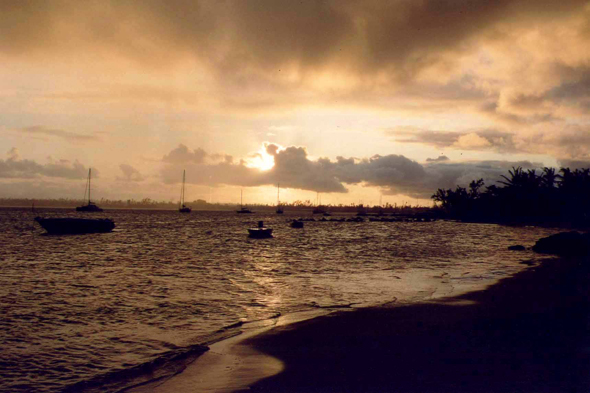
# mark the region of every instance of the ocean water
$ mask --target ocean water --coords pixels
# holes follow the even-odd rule
[[[516,252],[507,250],[508,245],[521,244],[531,246],[539,238],[558,231],[544,228],[446,222],[306,222],[304,229],[291,229],[287,222],[295,217],[312,215],[286,211],[284,216],[268,213],[241,215],[231,212],[128,211],[116,210],[90,215],[115,219],[115,232],[103,234],[48,236],[32,219],[36,216],[79,216],[86,214],[57,209],[40,210],[34,213],[27,209],[0,209],[0,392],[119,391],[127,386],[176,372],[201,353],[200,344],[234,334],[254,321],[271,320],[278,315],[323,308],[361,307],[395,302],[400,303],[415,302],[489,284],[524,268],[523,261],[540,258],[530,251]],[[248,239],[246,229],[259,220],[274,229],[274,239]]]

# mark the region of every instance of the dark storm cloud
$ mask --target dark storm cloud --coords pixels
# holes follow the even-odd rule
[[[537,168],[543,165],[523,161],[519,162],[493,161],[458,163],[448,163],[443,160],[432,162],[424,165],[400,155],[375,156],[363,159],[339,157],[334,161],[324,158],[313,160],[309,158],[305,149],[301,147],[290,147],[282,149],[270,143],[265,150],[274,157],[275,165],[272,169],[265,171],[247,167],[244,162],[236,163],[226,162],[213,164],[201,163],[192,163],[186,166],[188,183],[207,185],[223,184],[241,186],[252,186],[273,185],[280,182],[281,187],[329,193],[348,193],[346,186],[355,184],[380,188],[384,193],[389,195],[402,194],[417,198],[429,198],[437,188],[453,188],[458,184],[465,185],[476,178],[484,178],[489,184],[496,181],[512,167]],[[162,168],[161,177],[167,183],[177,183],[181,181],[183,166],[175,164],[167,164]]]
[[[570,106],[578,107],[584,111],[590,110],[590,66],[572,67],[562,66],[560,74],[563,79],[562,83],[546,92],[544,98],[558,104],[566,103]]]
[[[521,124],[546,122],[558,120],[552,113],[560,106],[566,106],[570,108],[577,108],[584,113],[590,108],[590,67],[586,65],[575,67],[562,64],[555,64],[549,67],[551,70],[550,75],[557,78],[560,82],[556,85],[546,90],[532,94],[519,92],[507,97],[502,108],[503,112],[498,112],[498,104],[494,102],[489,102],[481,106],[482,111],[495,116],[502,120]]]
[[[242,0],[219,2],[179,0],[121,1],[117,2],[89,1],[85,2],[25,0],[15,2],[5,1],[0,3],[0,51],[16,56],[39,53],[105,49],[120,56],[134,58],[149,66],[175,62],[187,56],[206,59],[221,71],[240,70],[250,66],[278,70],[280,66],[297,66],[301,71],[320,68],[336,62],[346,68],[370,70],[385,69],[406,75],[413,74],[437,61],[442,53],[462,50],[473,38],[481,36],[499,23],[537,23],[543,20],[553,20],[582,9],[586,2],[581,0],[554,1],[550,0],[529,1],[521,0],[475,1],[468,0],[380,1],[308,1]]]
[[[56,136],[73,142],[88,141],[95,141],[99,139],[96,136],[79,134],[59,129],[48,128],[41,126],[33,126],[17,129],[15,131],[26,134],[35,135],[39,135]]]
[[[8,158],[4,160],[0,159],[0,178],[26,179],[41,176],[70,179],[78,179],[86,177],[87,173],[87,168],[77,161],[73,162],[62,160],[55,161],[51,159],[49,163],[42,165],[34,161],[20,158],[17,149],[13,148],[8,153]],[[96,174],[98,178],[98,172]]]
[[[590,157],[586,160],[560,160],[559,162],[559,166],[564,168],[577,169],[583,169],[590,168]]]

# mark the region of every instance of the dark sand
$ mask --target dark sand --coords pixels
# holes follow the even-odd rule
[[[261,392],[561,392],[590,392],[589,288],[590,280],[590,260],[552,259],[501,281],[485,290],[426,303],[393,307],[364,309],[334,314],[272,329],[240,343],[282,360],[285,368],[278,374],[254,383],[248,391]]]

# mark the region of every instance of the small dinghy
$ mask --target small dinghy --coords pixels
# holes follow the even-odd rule
[[[290,225],[291,225],[292,228],[303,228],[304,226],[304,222],[302,221],[297,220],[293,220]]]
[[[273,229],[265,227],[263,221],[258,221],[258,227],[254,228],[249,228],[248,231],[249,233],[249,237],[254,238],[271,238]]]

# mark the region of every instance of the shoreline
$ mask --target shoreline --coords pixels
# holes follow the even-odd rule
[[[244,344],[283,362],[285,368],[282,372],[252,384],[248,390],[256,392],[521,392],[573,392],[590,390],[590,341],[588,328],[590,297],[590,268],[588,259],[560,259],[545,259],[539,264],[503,279],[483,290],[411,305],[359,309],[351,313],[340,313],[277,328],[246,340]]]
[[[326,311],[322,316],[312,312],[282,316],[274,324],[262,326],[216,343],[181,373],[165,380],[125,390],[132,393],[205,392],[337,392],[366,391],[440,392],[569,391],[588,391],[590,385],[590,347],[590,340],[586,328],[590,298],[584,286],[590,283],[589,260],[549,258],[486,287],[450,296],[409,304],[393,304],[342,311]]]

